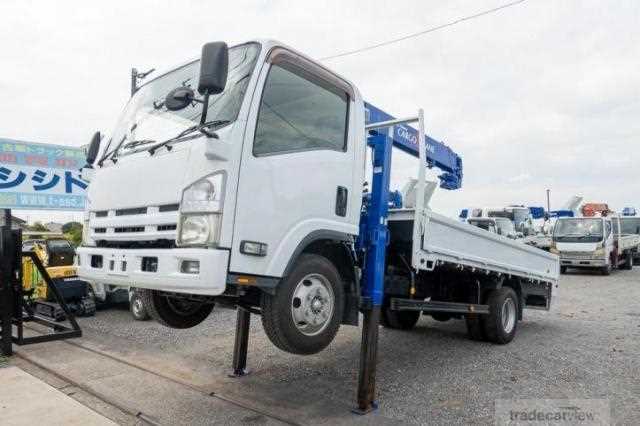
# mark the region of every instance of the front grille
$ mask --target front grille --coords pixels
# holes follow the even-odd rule
[[[166,248],[175,245],[179,207],[177,203],[136,207],[122,207],[118,209],[93,211],[89,226],[91,230],[92,237],[99,247],[114,248]]]
[[[135,208],[121,209],[116,210],[115,214],[116,216],[137,215],[146,214],[147,212],[147,207],[143,207],[139,208]]]
[[[595,257],[592,253],[576,252],[561,252],[561,258],[580,259],[591,259]]]
[[[159,240],[141,241],[112,241],[100,240],[96,241],[97,247],[104,248],[131,249],[153,249],[158,248],[167,249],[176,247],[175,241],[164,239]]]
[[[144,232],[146,227],[142,226],[132,226],[130,227],[118,227],[114,228],[114,232],[117,233],[131,233]]]

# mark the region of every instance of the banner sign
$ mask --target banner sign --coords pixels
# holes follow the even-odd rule
[[[3,138],[0,138],[0,208],[47,210],[84,210],[86,191],[88,183],[80,178],[79,170],[85,163],[86,154],[83,148],[35,143]]]

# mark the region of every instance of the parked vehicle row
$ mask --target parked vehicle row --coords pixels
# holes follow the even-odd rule
[[[621,219],[616,216],[599,217],[563,218],[558,219],[554,228],[553,241],[551,252],[559,255],[562,274],[570,268],[582,268],[599,269],[603,275],[609,275],[613,269],[623,268],[630,270],[633,266],[634,258],[637,257],[640,244],[640,235],[633,233],[625,234],[621,224]]]

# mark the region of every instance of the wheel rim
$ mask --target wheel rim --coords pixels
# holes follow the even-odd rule
[[[301,333],[308,336],[313,336],[318,334],[325,330],[328,325],[333,314],[335,300],[333,290],[327,278],[318,274],[309,274],[299,282],[294,290],[291,301],[291,312],[294,324]]]
[[[142,309],[143,307],[142,302],[139,298],[135,298],[137,299],[134,299],[132,309],[133,307],[134,314],[137,316],[141,316]]]
[[[509,297],[504,300],[502,307],[502,323],[503,329],[507,334],[511,332],[515,326],[516,320],[516,308],[514,300]]]

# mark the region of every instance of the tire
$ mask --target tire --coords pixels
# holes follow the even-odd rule
[[[141,296],[138,293],[138,291],[134,291],[131,297],[129,305],[130,311],[134,319],[138,321],[145,321],[150,319],[149,313],[148,313]]]
[[[602,275],[607,276],[609,276],[610,275],[612,271],[612,267],[611,264],[608,264],[600,269]]]
[[[484,317],[484,331],[488,341],[499,344],[507,344],[514,338],[517,330],[518,316],[518,297],[515,291],[509,287],[500,287],[502,288],[490,291],[487,301],[489,308],[489,314]]]
[[[344,290],[341,278],[335,266],[325,257],[314,254],[302,254],[289,274],[281,280],[274,296],[263,292],[261,298],[262,322],[266,334],[274,345],[284,351],[296,354],[307,355],[320,352],[332,342],[340,326],[344,309]]]
[[[624,267],[625,270],[632,270],[633,266],[633,253],[629,252],[628,252],[626,256]]]
[[[440,322],[444,322],[448,321],[452,318],[451,315],[444,313],[435,312],[430,314],[433,319]]]
[[[465,316],[467,331],[469,336],[472,340],[479,341],[486,341],[487,339],[484,328],[484,317],[476,314],[469,314]]]
[[[391,310],[389,306],[382,308],[381,323],[385,328],[404,330],[410,330],[415,326],[419,319],[421,311],[401,311]]]
[[[161,324],[170,328],[183,329],[191,328],[199,324],[206,319],[213,309],[214,305],[211,303],[194,302],[170,296],[163,292],[153,290],[139,289],[136,292],[140,298],[150,317]]]
[[[567,266],[561,266],[560,269],[560,274],[566,274],[567,272]]]

